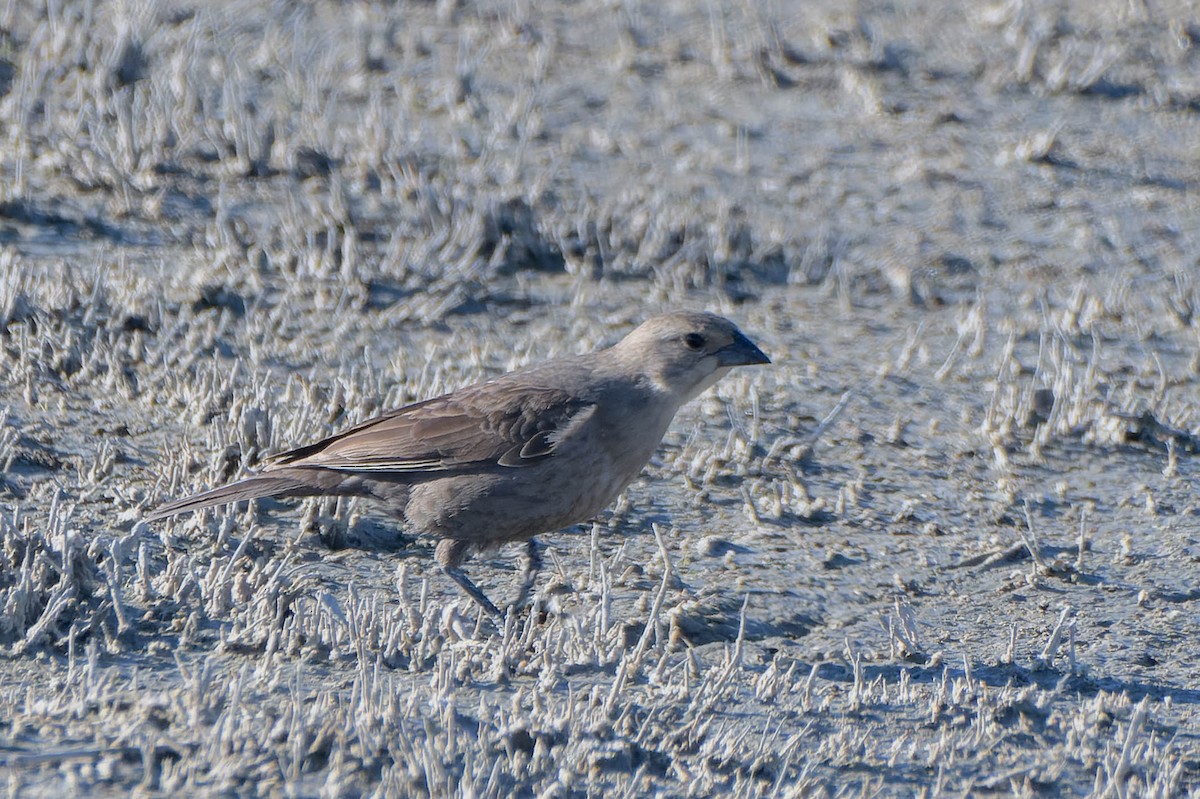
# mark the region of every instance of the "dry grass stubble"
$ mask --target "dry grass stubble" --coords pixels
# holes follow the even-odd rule
[[[259,7],[65,3],[8,6],[0,20],[0,112],[5,140],[0,266],[0,761],[10,794],[513,795],[934,795],[1181,796],[1200,785],[1196,625],[1197,546],[1192,493],[1199,354],[1190,271],[1196,257],[1195,32],[1187,7],[1010,3],[975,15],[944,7],[772,10],[745,3],[556,8],[465,5]],[[135,522],[148,503],[236,475],[267,452],[519,364],[611,341],[654,307],[705,304],[734,318],[780,362],[771,372],[732,378],[685,411],[646,477],[597,525],[557,536],[536,612],[494,632],[428,568],[428,549],[358,507],[260,505],[146,530]],[[491,588],[506,589],[512,568],[504,556],[477,567]],[[386,551],[340,547],[367,539]]]

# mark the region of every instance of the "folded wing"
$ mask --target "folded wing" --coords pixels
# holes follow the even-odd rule
[[[518,468],[529,466],[551,457],[560,444],[586,423],[596,409],[594,404],[556,389],[500,380],[390,411],[321,441],[277,455],[268,468],[303,467],[369,474],[405,474],[459,472],[497,466]]]

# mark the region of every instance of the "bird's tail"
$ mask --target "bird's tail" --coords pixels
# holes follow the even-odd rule
[[[340,485],[343,481],[343,476],[311,470],[291,469],[280,470],[251,476],[239,481],[169,502],[153,510],[143,517],[143,521],[153,521],[178,514],[192,512],[210,507],[266,497],[298,497],[358,493]]]

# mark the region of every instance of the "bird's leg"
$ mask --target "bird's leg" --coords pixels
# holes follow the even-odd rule
[[[471,580],[461,568],[459,564],[465,559],[469,549],[468,542],[455,539],[442,539],[436,546],[435,557],[444,573],[463,589],[473,600],[498,622],[503,620],[503,614]]]
[[[442,567],[444,573],[454,581],[486,612],[499,622],[503,621],[504,615],[470,579],[460,567]]]
[[[543,560],[541,546],[536,540],[531,538],[527,541],[524,556],[523,580],[516,597],[510,607],[517,609],[524,607],[528,600],[530,594],[535,585],[537,576],[543,565]]]

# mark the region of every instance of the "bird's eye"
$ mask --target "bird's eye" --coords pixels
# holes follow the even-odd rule
[[[684,338],[684,344],[690,349],[694,351],[698,351],[703,349],[706,343],[706,340],[704,336],[698,333],[689,333]]]

